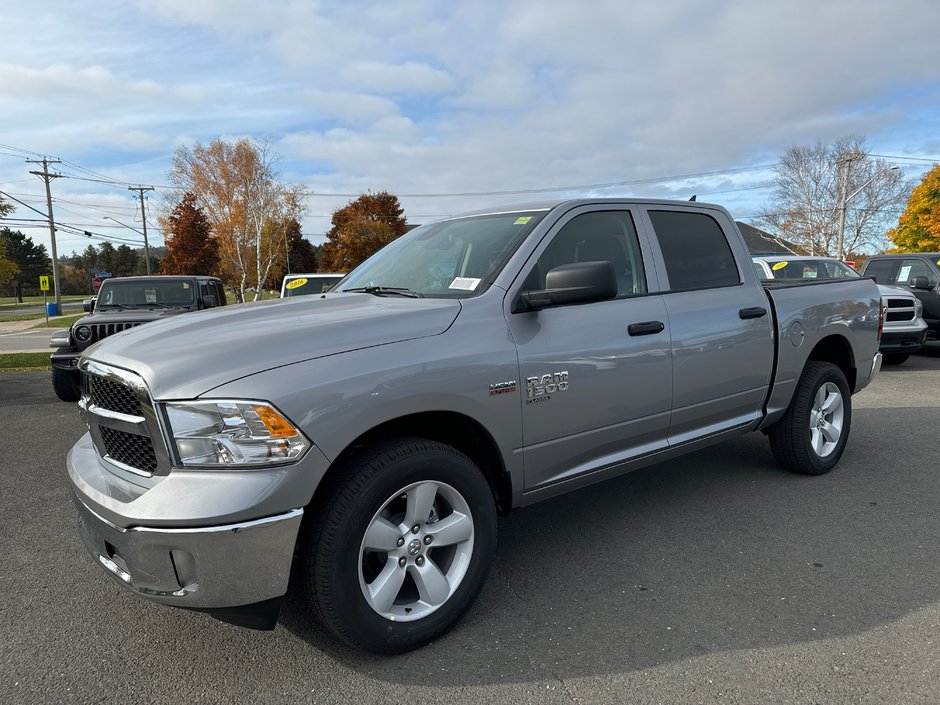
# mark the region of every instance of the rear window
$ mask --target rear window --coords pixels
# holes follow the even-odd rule
[[[289,297],[322,293],[329,290],[343,278],[343,274],[334,276],[319,277],[304,276],[286,277],[284,282],[283,297]]]
[[[740,285],[740,277],[730,246],[719,224],[710,215],[677,211],[650,211],[649,215],[664,258],[671,291],[682,291]]]

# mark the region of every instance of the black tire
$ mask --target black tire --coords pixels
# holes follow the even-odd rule
[[[888,354],[883,354],[883,363],[889,365],[898,365],[902,364],[910,357],[910,353],[892,353]]]
[[[306,600],[322,623],[340,639],[354,647],[378,653],[401,653],[423,645],[449,630],[471,606],[482,587],[496,551],[496,512],[494,498],[486,479],[470,459],[450,446],[422,439],[404,438],[389,441],[351,456],[309,515],[312,521],[305,529],[300,556]],[[404,576],[402,586],[391,590],[397,597],[382,615],[373,605],[378,601],[365,595],[374,585],[368,579],[370,569],[373,576],[386,570]],[[403,529],[417,487],[434,487],[432,512],[416,533]],[[471,538],[449,546],[441,533],[441,547],[424,546],[437,521],[443,526],[452,515],[466,531],[472,528]],[[420,576],[423,569],[446,575],[450,590],[437,606],[429,607],[431,602],[408,602],[431,585]],[[367,548],[366,532],[384,517],[397,533],[392,538],[399,547],[383,553]],[[421,551],[420,558],[405,554],[410,548]],[[411,614],[410,604],[420,606],[415,613]],[[463,506],[467,513],[458,513],[457,506]],[[425,616],[419,616],[425,609],[433,610]],[[403,514],[391,513],[400,506]]]
[[[831,363],[810,361],[804,369],[790,404],[783,418],[769,429],[769,437],[772,450],[779,463],[789,470],[805,474],[818,475],[826,473],[838,463],[847,442],[851,426],[851,396],[847,381],[841,369]],[[814,411],[814,406],[818,406],[817,396],[823,388],[829,390],[827,400],[833,396],[837,389],[840,396],[841,416],[836,424],[836,410],[829,414],[822,414],[823,418],[819,421],[820,414]],[[840,427],[837,440],[831,441],[836,425]],[[824,429],[816,423],[829,424]]]
[[[53,365],[52,370],[52,383],[54,391],[60,400],[68,402],[76,402],[80,399],[81,391],[80,374],[77,369],[75,371],[58,368]],[[69,353],[74,351],[69,347],[61,347],[56,350],[56,353]]]

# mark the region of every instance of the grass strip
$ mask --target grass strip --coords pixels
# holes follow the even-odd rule
[[[0,354],[0,371],[17,371],[40,370],[47,370],[51,369],[50,358],[50,352],[28,352],[24,353],[12,353]]]

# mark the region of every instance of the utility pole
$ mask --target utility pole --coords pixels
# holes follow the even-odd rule
[[[850,163],[859,157],[853,154],[846,154],[841,157],[842,167],[840,206],[840,210],[839,225],[837,233],[836,252],[836,258],[842,262],[844,255],[843,249],[845,221],[847,202],[847,191]]]
[[[143,233],[145,250],[146,268],[147,276],[151,275],[151,265],[149,251],[149,247],[147,235],[147,221],[145,209],[144,191],[154,191],[153,187],[136,186],[138,187],[128,187],[129,190],[138,192],[140,200],[141,212],[143,224]]]
[[[57,315],[61,315],[61,298],[55,232],[50,183],[52,179],[62,176],[48,171],[49,164],[61,163],[61,160],[50,160],[45,157],[41,160],[25,160],[29,163],[42,164],[43,170],[28,172],[44,179],[47,198],[48,220],[50,231],[53,277],[53,281],[55,293],[54,298]]]

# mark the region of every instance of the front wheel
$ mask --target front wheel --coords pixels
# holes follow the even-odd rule
[[[851,422],[851,395],[845,375],[839,367],[827,362],[809,361],[805,368],[784,417],[770,428],[769,437],[772,450],[777,460],[788,469],[800,473],[818,475],[828,472],[836,465],[844,450],[849,434]]]
[[[347,463],[338,482],[313,512],[314,522],[306,531],[302,553],[306,598],[324,624],[340,638],[355,647],[381,653],[399,653],[421,646],[445,632],[466,612],[481,589],[496,549],[496,514],[493,496],[483,474],[467,457],[447,445],[420,439],[402,439],[382,445]]]
[[[52,383],[54,391],[60,400],[68,402],[75,402],[80,399],[81,391],[80,373],[77,369],[73,370],[66,370],[52,365]],[[56,350],[56,353],[66,353],[73,352],[70,347],[61,347]]]

